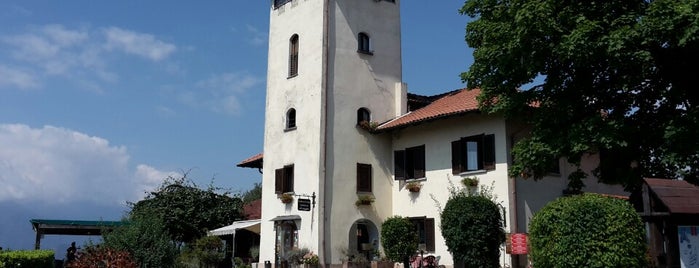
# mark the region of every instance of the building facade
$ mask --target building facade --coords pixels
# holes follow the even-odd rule
[[[340,265],[350,255],[366,255],[381,249],[380,228],[383,221],[393,215],[408,217],[413,221],[427,254],[438,256],[440,264],[451,266],[453,262],[439,230],[439,208],[445,204],[453,187],[460,187],[462,178],[475,176],[481,186],[491,189],[502,209],[507,232],[525,232],[531,215],[546,203],[562,195],[570,168],[562,162],[558,171],[553,171],[551,176],[536,182],[507,177],[511,143],[526,134],[527,128],[498,117],[479,113],[476,100],[479,90],[457,90],[434,96],[421,96],[407,93],[407,86],[402,82],[400,0],[275,0],[270,2],[270,24],[264,142],[264,162],[261,155],[238,165],[262,168],[262,206],[259,262],[282,263],[286,254],[295,249],[306,248],[319,255],[321,264]],[[591,179],[586,190],[621,193],[621,189],[599,186]],[[506,254],[503,247],[502,266],[518,265],[518,259]],[[417,192],[408,191],[408,182],[420,183],[421,189]],[[359,204],[364,197],[373,200],[365,205]],[[598,160],[590,156],[591,166]]]

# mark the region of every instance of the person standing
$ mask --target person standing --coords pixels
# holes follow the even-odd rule
[[[69,263],[75,260],[77,249],[75,245],[75,241],[71,242],[71,246],[69,247],[68,247],[66,255],[66,263]]]

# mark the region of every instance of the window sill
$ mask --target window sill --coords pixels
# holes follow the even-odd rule
[[[298,74],[292,74],[294,75],[290,75],[286,78],[288,79],[291,79],[298,76]]]
[[[468,176],[480,174],[484,174],[488,172],[489,170],[482,169],[480,170],[467,171],[459,173],[458,175],[464,177],[464,176]]]
[[[368,55],[372,55],[374,54],[373,51],[359,50],[357,50],[358,53]]]
[[[427,181],[426,177],[422,177],[424,178],[409,179],[405,180],[406,183],[413,182],[418,182]]]
[[[297,129],[297,127],[293,127],[289,128],[285,128],[284,131],[284,132],[288,132],[293,131]]]

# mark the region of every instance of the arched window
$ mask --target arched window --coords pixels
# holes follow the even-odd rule
[[[291,37],[290,41],[289,54],[289,77],[293,77],[297,75],[298,75],[298,67],[299,45],[299,37],[296,33]]]
[[[358,34],[358,52],[366,54],[372,54],[371,47],[370,39],[368,35],[366,33],[362,32]]]
[[[368,109],[362,107],[357,110],[357,124],[361,124],[363,122],[370,122],[371,118],[370,117],[370,113]]]
[[[288,110],[286,116],[286,129],[292,129],[296,128],[296,112],[294,108],[292,108]]]

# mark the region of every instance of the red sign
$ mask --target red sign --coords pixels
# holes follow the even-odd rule
[[[528,254],[527,241],[527,235],[524,233],[513,233],[515,234],[511,234],[508,241],[510,245],[511,251],[510,249],[510,254],[515,255],[524,254]]]

